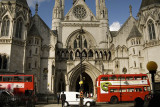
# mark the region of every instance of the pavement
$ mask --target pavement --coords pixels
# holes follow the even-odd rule
[[[43,104],[39,105],[34,106],[36,107],[62,107],[62,105],[60,104]]]

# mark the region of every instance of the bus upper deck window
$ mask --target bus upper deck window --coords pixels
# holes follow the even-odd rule
[[[149,78],[146,76],[142,76],[142,80],[147,80]]]
[[[125,77],[118,77],[118,80],[125,80]]]
[[[117,78],[115,77],[109,77],[109,80],[117,80]]]
[[[133,77],[126,77],[126,80],[133,80]]]
[[[141,77],[135,76],[137,77],[134,77],[135,80],[141,80]]]
[[[24,76],[24,81],[27,82],[32,82],[32,76]]]
[[[141,92],[142,90],[142,88],[137,88],[136,87],[135,92]]]
[[[108,80],[108,77],[101,77],[101,80]]]
[[[3,81],[6,82],[12,82],[13,78],[12,76],[3,76]]]
[[[17,82],[23,82],[23,76],[14,76],[14,80],[12,81]]]

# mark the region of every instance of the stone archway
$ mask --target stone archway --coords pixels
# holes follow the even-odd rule
[[[91,78],[87,73],[83,72],[82,74],[83,80],[83,89],[84,91],[82,92],[87,93],[93,93],[93,89],[94,85],[93,87],[93,82]],[[79,76],[76,81],[76,85],[74,86],[76,91],[79,92],[80,88],[79,82],[80,80],[80,76]]]
[[[93,94],[94,96],[95,92],[95,82],[96,78],[102,73],[96,68],[94,68],[96,67],[86,61],[85,61],[83,62],[82,63],[82,73],[83,71],[82,75],[84,79],[85,77],[84,84],[84,89],[85,87],[84,91],[86,92],[89,92]],[[78,65],[72,69],[73,70],[68,73],[68,78],[69,82],[68,91],[78,91],[80,86],[79,83],[81,71],[81,68],[80,64]]]

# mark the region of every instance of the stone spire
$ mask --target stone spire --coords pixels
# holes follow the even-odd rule
[[[96,0],[96,16],[99,20],[100,10],[99,0]]]
[[[36,3],[35,8],[35,14],[38,14],[38,3]]]
[[[130,16],[132,16],[132,6],[131,5],[129,6],[130,12]]]

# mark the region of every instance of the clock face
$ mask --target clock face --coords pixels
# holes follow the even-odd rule
[[[85,18],[86,14],[86,10],[83,6],[77,5],[79,6],[74,7],[73,12],[74,16],[79,19],[81,19]]]

